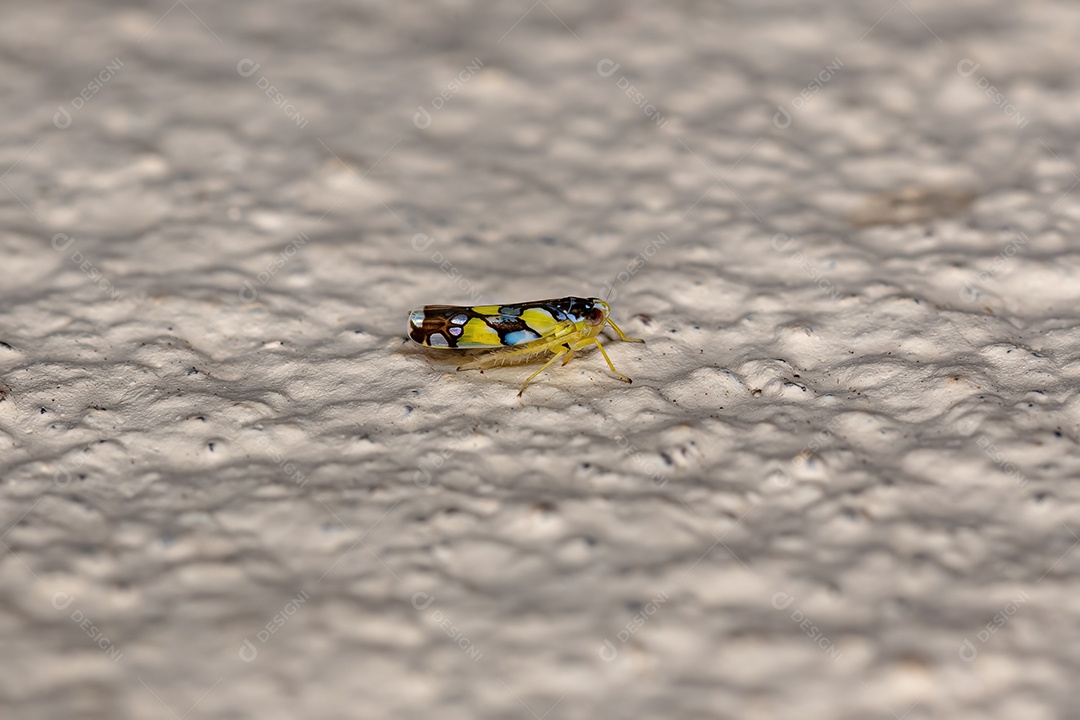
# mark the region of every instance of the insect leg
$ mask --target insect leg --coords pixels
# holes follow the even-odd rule
[[[590,337],[580,341],[575,345],[576,349],[581,349],[589,344],[595,344],[602,354],[606,361],[611,371],[617,376],[625,382],[632,383],[632,379],[616,370],[610,358],[601,344],[596,337]]]
[[[524,362],[530,362],[541,356],[545,356],[548,350],[555,352],[554,348],[563,342],[558,339],[542,339],[531,343],[493,349],[459,364],[458,370],[484,369],[517,364]]]
[[[567,349],[564,347],[556,351],[552,357],[541,367],[530,375],[524,382],[518,394],[519,398],[526,387],[532,379],[549,367],[567,353]]]
[[[573,347],[568,344],[564,344],[565,349],[566,347],[567,353],[562,361],[562,365],[565,366],[570,360],[573,356],[575,351]]]
[[[496,353],[489,353],[463,362],[458,365],[458,371],[476,369],[482,370],[489,369],[503,365],[508,364],[509,359],[503,355]]]
[[[645,341],[639,338],[631,338],[627,337],[619,327],[608,317],[607,322],[616,332],[619,336],[622,341],[633,342],[637,342],[644,343]],[[596,344],[599,346],[599,343]]]

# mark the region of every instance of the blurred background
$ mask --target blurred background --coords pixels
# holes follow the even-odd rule
[[[1080,714],[1073,686],[1080,652],[1067,638],[1080,620],[1080,494],[1077,490],[1077,219],[1080,7],[1068,2],[604,2],[386,3],[166,0],[12,5],[0,30],[0,258],[0,715],[23,718],[699,718],[1054,718]],[[464,374],[407,346],[405,314],[428,303],[508,303],[569,295],[606,297],[622,327],[647,345],[609,344],[615,365],[636,381],[623,387],[594,352],[542,375],[520,400],[521,368]]]

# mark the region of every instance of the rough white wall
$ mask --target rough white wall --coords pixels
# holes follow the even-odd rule
[[[3,717],[50,718],[1049,718],[1077,715],[1080,535],[1077,166],[1080,7],[1068,2],[628,3],[269,3],[163,2],[146,6],[93,2],[10,6],[0,27],[0,258],[0,699]],[[618,322],[648,345],[608,344],[630,387],[612,378],[596,352],[544,374],[518,399],[524,367],[458,374],[404,340],[405,312],[424,303],[515,301],[573,294],[610,296]]]

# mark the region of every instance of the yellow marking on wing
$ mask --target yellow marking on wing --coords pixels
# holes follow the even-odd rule
[[[457,346],[465,348],[472,347],[502,347],[502,342],[499,334],[479,318],[471,318],[463,327],[463,332],[458,341]]]
[[[475,313],[483,315],[495,315],[499,314],[499,305],[491,305],[489,306],[476,306],[471,308]]]
[[[558,323],[550,334],[529,342],[515,345],[490,348],[480,356],[466,362],[458,369],[486,368],[528,362],[549,351],[554,352],[556,348],[566,343],[572,344],[579,341],[582,337],[571,321],[567,320]]]
[[[559,324],[548,311],[538,308],[529,308],[522,312],[521,317],[528,327],[540,335],[545,336],[552,332]]]

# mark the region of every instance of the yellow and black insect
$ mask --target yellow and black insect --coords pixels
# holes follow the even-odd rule
[[[409,337],[424,346],[441,349],[485,351],[460,364],[458,370],[489,368],[538,360],[551,354],[546,363],[526,379],[519,392],[519,397],[532,379],[559,360],[565,365],[576,352],[592,345],[597,346],[614,374],[627,383],[633,382],[630,378],[618,372],[597,337],[605,325],[610,325],[624,342],[645,342],[641,339],[627,337],[610,318],[610,305],[597,298],[566,297],[539,301],[502,305],[469,306],[429,305],[420,310],[413,310],[409,316]]]

